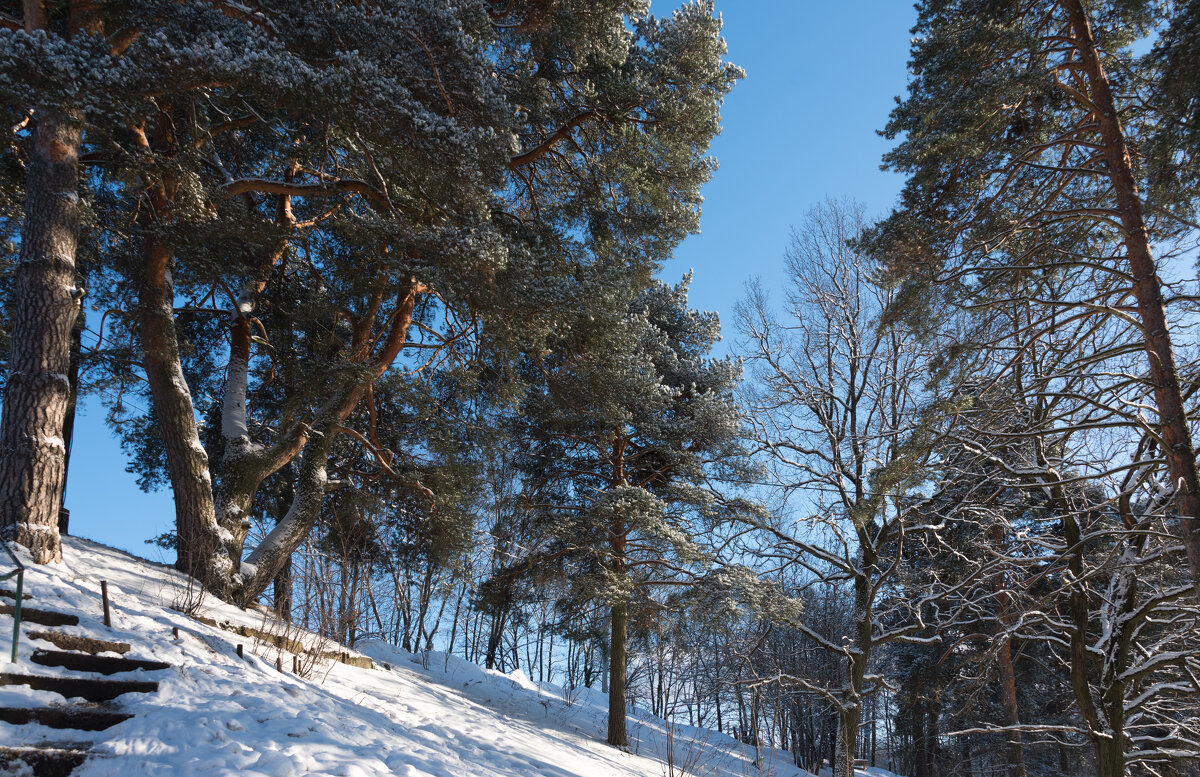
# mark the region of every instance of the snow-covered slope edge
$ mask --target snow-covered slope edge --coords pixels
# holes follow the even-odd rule
[[[82,539],[68,538],[64,545],[65,564],[30,568],[25,582],[31,606],[78,614],[82,623],[62,630],[133,643],[132,657],[167,661],[176,668],[152,675],[161,684],[158,693],[124,695],[118,703],[135,717],[103,732],[72,732],[0,723],[0,744],[19,744],[76,739],[93,742],[96,755],[75,772],[82,777],[152,775],[242,775],[246,777],[288,777],[295,775],[446,777],[658,777],[668,772],[661,758],[667,742],[663,721],[642,715],[631,716],[631,754],[603,744],[606,698],[597,692],[579,691],[568,705],[559,688],[485,670],[451,655],[416,656],[384,643],[369,643],[364,649],[378,664],[374,670],[327,662],[304,678],[275,669],[278,648],[205,625],[170,608],[196,596],[176,571]],[[785,752],[767,752],[761,769],[752,763],[754,750],[716,732],[680,727],[674,736],[678,762],[691,761],[694,775],[799,777],[805,773],[791,765]],[[209,599],[199,605],[206,618],[257,629],[271,628],[261,613],[246,611]],[[0,706],[41,706],[64,703],[56,694],[11,685],[0,689]],[[58,671],[28,664],[31,651],[49,644],[22,638],[21,671],[47,674]],[[113,603],[113,629],[104,628],[98,585],[107,579]],[[288,636],[312,644],[314,635],[289,632]],[[292,668],[291,654],[282,652],[285,671]],[[245,645],[244,659],[236,656],[237,643]]]

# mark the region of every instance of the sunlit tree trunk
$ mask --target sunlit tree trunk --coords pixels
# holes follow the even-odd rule
[[[1064,0],[1083,69],[1086,75],[1109,177],[1124,235],[1124,244],[1146,351],[1165,457],[1175,491],[1175,507],[1180,519],[1180,533],[1186,549],[1193,582],[1200,591],[1200,479],[1177,370],[1172,340],[1166,316],[1161,281],[1158,277],[1141,195],[1136,182],[1130,153],[1108,76],[1102,65],[1088,14],[1081,0]]]
[[[78,160],[83,128],[79,117],[62,111],[38,111],[27,175],[25,212],[14,294],[12,345],[0,424],[0,526],[5,540],[12,540],[28,548],[36,564],[62,560],[58,523],[65,473],[66,450],[62,429],[70,397],[68,378],[71,332],[79,307],[75,284],[75,256],[79,233]]]
[[[41,106],[33,113],[34,128],[27,173],[19,262],[16,270],[10,357],[0,420],[0,537],[26,546],[36,564],[62,560],[58,522],[66,470],[66,446],[62,429],[70,400],[69,372],[71,333],[79,308],[80,292],[76,291],[75,258],[80,229],[79,156],[83,133],[82,118],[73,111]],[[44,1],[24,0],[24,28],[27,33],[47,30],[48,17]]]

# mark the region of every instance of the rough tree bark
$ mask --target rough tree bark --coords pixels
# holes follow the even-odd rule
[[[220,561],[221,535],[214,516],[213,495],[208,456],[201,442],[192,399],[182,368],[174,321],[174,288],[169,267],[173,251],[152,235],[147,237],[143,248],[144,274],[139,290],[138,309],[138,326],[143,348],[143,362],[166,455],[176,511],[177,549],[177,568],[209,586],[231,574],[231,565]]]
[[[628,743],[626,721],[625,701],[626,671],[627,657],[626,653],[627,605],[623,602],[613,603],[611,611],[611,641],[608,726],[607,743],[615,747],[626,747]]]
[[[16,281],[12,345],[0,425],[0,536],[26,546],[37,564],[62,560],[58,524],[65,473],[66,446],[63,437],[63,424],[70,398],[69,371],[71,332],[78,311],[80,294],[75,287],[75,256],[79,233],[78,160],[83,128],[78,116],[62,111],[39,109],[28,168],[25,211]],[[40,3],[26,3],[27,28],[45,27],[45,16]]]
[[[214,517],[212,485],[208,457],[199,434],[192,397],[183,371],[175,323],[173,274],[174,246],[161,235],[161,228],[172,223],[177,182],[169,175],[144,177],[144,201],[139,209],[139,226],[144,232],[136,314],[143,364],[166,457],[176,511],[177,568],[208,585],[229,575],[230,571],[213,550],[221,545],[221,536]],[[166,110],[157,115],[150,133],[138,126],[133,133],[144,150],[169,157],[177,151],[173,118]]]
[[[833,777],[855,777],[854,763],[857,749],[857,731],[861,718],[861,704],[856,701],[847,704],[839,713],[839,726],[838,741],[832,773]]]

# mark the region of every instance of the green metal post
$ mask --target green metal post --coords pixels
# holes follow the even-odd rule
[[[23,593],[23,569],[19,569],[17,574],[16,591],[16,595],[14,607],[14,620],[12,644],[11,659],[11,663],[17,663],[18,659],[18,648],[19,634]]]
[[[13,571],[0,576],[0,581],[6,580],[16,577],[16,597],[13,610],[14,620],[11,659],[12,664],[18,661],[18,645],[23,593],[23,580],[24,566],[12,551],[7,541],[0,540],[0,548],[12,561],[15,567]]]

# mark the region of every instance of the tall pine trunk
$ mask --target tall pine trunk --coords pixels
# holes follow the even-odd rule
[[[212,484],[208,456],[200,438],[194,404],[182,365],[174,314],[175,291],[172,270],[175,248],[161,232],[173,224],[177,183],[171,173],[144,177],[144,198],[139,208],[139,226],[143,232],[136,318],[142,349],[142,363],[151,395],[154,413],[167,462],[176,513],[177,568],[202,582],[209,589],[223,594],[216,582],[229,577],[229,565],[221,561],[218,552],[222,542],[214,514]],[[135,128],[135,135],[145,152],[171,157],[178,151],[172,114],[164,109],[157,114],[149,131],[143,126]]]
[[[0,424],[0,536],[28,548],[36,564],[62,560],[58,522],[65,477],[66,449],[62,427],[70,399],[69,372],[71,334],[79,306],[75,286],[75,256],[79,234],[78,160],[83,128],[79,117],[68,112],[39,110],[27,174],[25,211],[14,298],[12,344]]]
[[[202,582],[211,590],[223,593],[220,581],[228,579],[231,569],[229,563],[219,564],[221,541],[214,514],[213,495],[208,457],[200,439],[192,398],[182,369],[174,319],[174,289],[170,267],[174,251],[153,234],[146,238],[143,250],[144,264],[138,299],[138,327],[143,349],[143,363],[166,456],[176,511],[177,568]]]
[[[1002,575],[995,578],[995,590],[997,606],[995,636],[999,643],[997,661],[1000,674],[1001,701],[1005,712],[1005,723],[1010,729],[1006,735],[1006,750],[1007,772],[1009,777],[1026,777],[1026,769],[1023,757],[1023,737],[1019,729],[1020,721],[1016,684],[1015,670],[1010,631],[1012,624],[1012,597],[1007,588],[1007,582]],[[990,529],[990,538],[994,553],[1004,554],[1004,526],[998,522]]]
[[[611,619],[608,743],[616,747],[625,747],[628,743],[626,721],[626,645],[628,610],[628,601],[622,597],[612,604]],[[625,574],[627,529],[623,520],[619,515],[613,515],[610,530],[610,539],[614,575],[619,577]],[[622,435],[614,442],[611,456],[612,476],[610,485],[614,488],[626,485],[624,455],[627,441]]]
[[[1175,491],[1175,506],[1180,518],[1180,528],[1194,585],[1200,590],[1200,487],[1195,453],[1179,381],[1171,336],[1166,318],[1162,290],[1151,248],[1142,199],[1134,176],[1131,156],[1107,75],[1102,65],[1087,12],[1081,0],[1063,0],[1074,34],[1074,40],[1089,86],[1090,97],[1100,132],[1105,159],[1125,237],[1125,247],[1147,355],[1165,456]]]
[[[1023,739],[1020,730],[1016,728],[1020,723],[1016,686],[1014,665],[1011,647],[1011,639],[1006,633],[996,636],[1001,641],[997,657],[1000,672],[1002,701],[1005,711],[1006,726],[1012,727],[1006,736],[1006,750],[1007,774],[1011,777],[1025,777],[1026,771],[1023,756]]]
[[[611,638],[608,727],[608,744],[617,747],[624,747],[628,745],[626,719],[626,639],[628,610],[625,602],[621,601],[613,604],[611,614]]]

